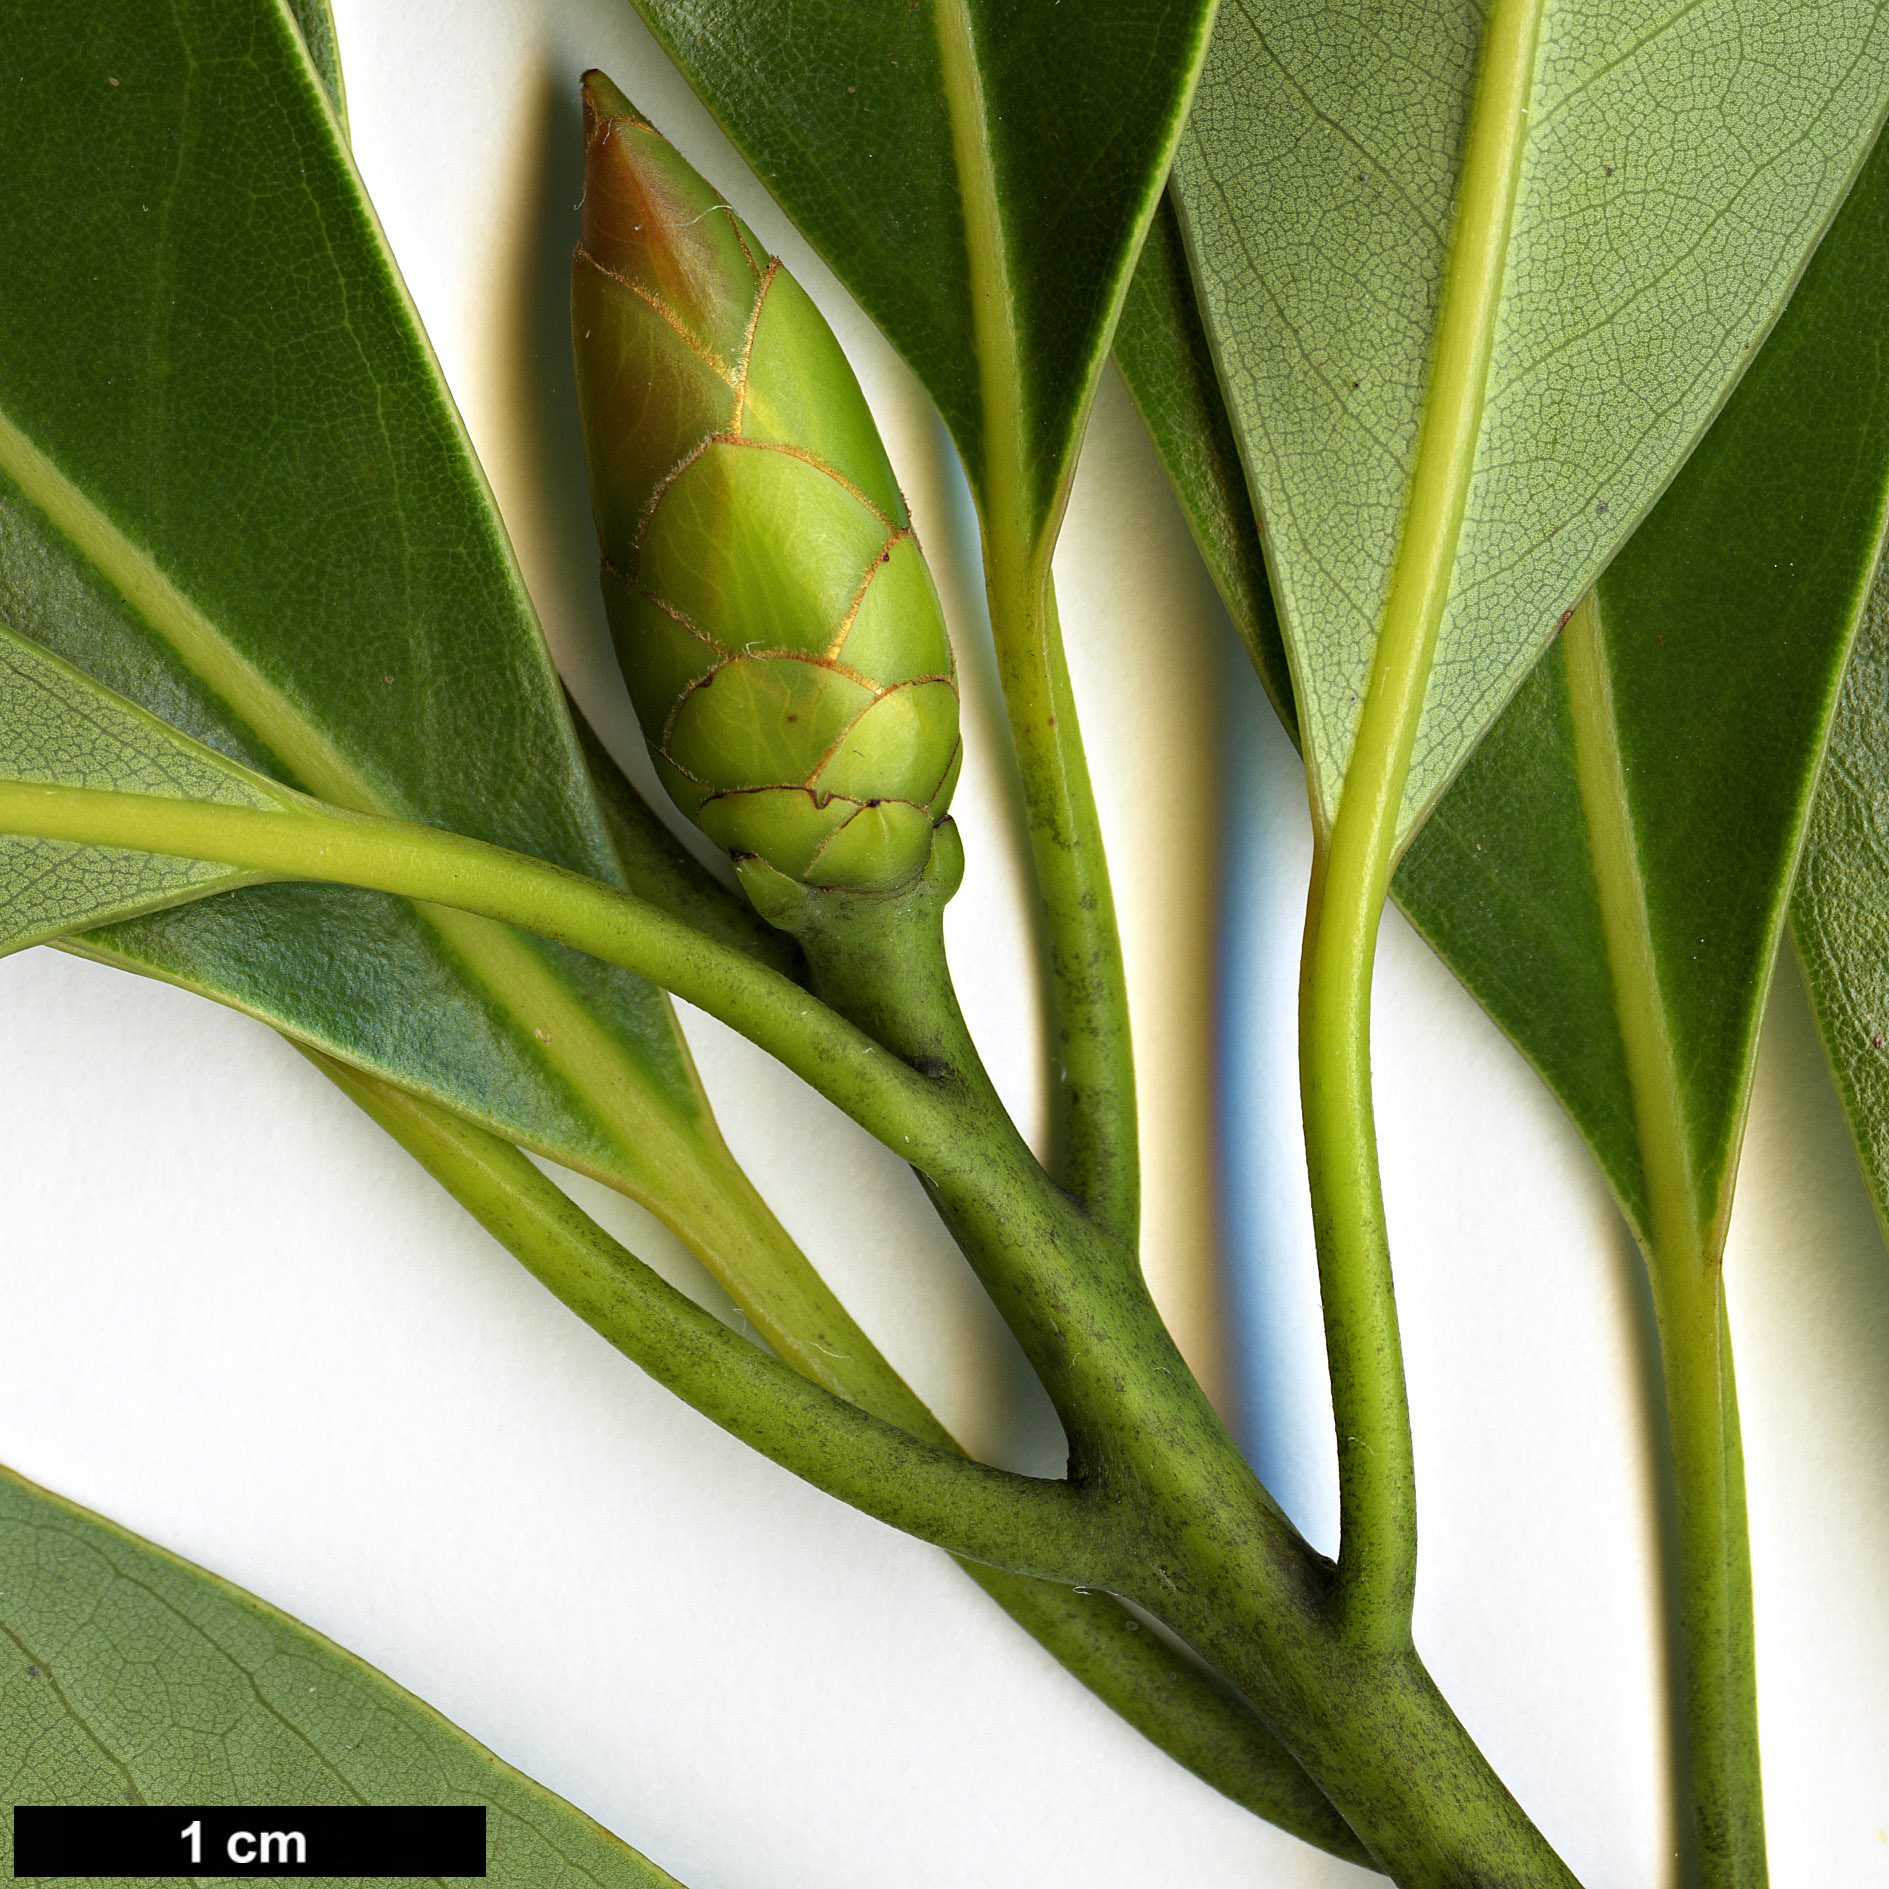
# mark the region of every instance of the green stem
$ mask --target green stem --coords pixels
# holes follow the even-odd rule
[[[589,723],[577,701],[567,693],[566,699],[574,728],[628,889],[636,896],[796,982],[804,981],[805,967],[790,939],[762,921],[747,901],[721,883],[672,832],[642,796]]]
[[[1188,1421],[1203,1422],[1216,1450],[1229,1443],[1154,1309],[1132,1249],[1048,1179],[1004,1110],[964,1025],[945,958],[941,915],[963,872],[962,844],[949,820],[937,830],[931,861],[921,879],[893,894],[872,898],[804,889],[765,869],[743,869],[750,894],[769,919],[794,933],[806,954],[818,996],[900,1060],[946,1110],[969,1157],[944,1168],[915,1162],[969,1260],[1044,1383],[1070,1440],[1072,1474],[1079,1483],[1106,1480],[1139,1379],[1185,1384],[1195,1402]],[[1248,1474],[1245,1487],[1264,1504],[1281,1555],[1294,1560],[1308,1551],[1282,1514]]]
[[[1594,861],[1596,885],[1646,1184],[1646,1226],[1639,1230],[1658,1323],[1674,1470],[1684,1714],[1680,1740],[1701,1889],[1761,1889],[1767,1878],[1755,1684],[1755,1644],[1742,1454],[1722,1279],[1723,1215],[1702,1216],[1635,842],[1598,600],[1590,592],[1563,630],[1579,787]]]
[[[1054,1173],[1103,1225],[1133,1246],[1139,1228],[1139,1176],[1134,1079],[1124,968],[1102,841],[1056,614],[1050,560],[1065,490],[1047,497],[1035,489],[1018,390],[1023,385],[1012,281],[972,9],[965,0],[939,0],[935,10],[943,86],[961,192],[978,372],[981,433],[970,475],[979,508],[988,601],[999,672],[1022,785],[1050,952],[1059,1130]]]
[[[872,1400],[893,1401],[906,1389],[793,1241],[727,1148],[705,1104],[700,1115],[658,1163],[643,1162],[634,1196],[689,1246],[773,1350],[811,1380],[896,1422],[901,1417]],[[615,762],[573,699],[566,696],[573,722],[627,887],[635,896],[795,982],[804,981],[805,967],[791,941],[759,919],[747,901],[715,879],[664,825]],[[590,1099],[608,1109],[617,1086],[598,1085]],[[639,1123],[619,1122],[619,1134],[635,1137]]]
[[[967,1561],[967,1571],[1051,1651],[1133,1724],[1246,1807],[1340,1856],[1358,1856],[1355,1839],[1271,1733],[1243,1703],[1149,1639],[1132,1637],[1132,1617],[1105,1595],[1080,1595]],[[931,1445],[955,1452],[959,1447],[827,1290],[738,1169],[730,1163],[681,1173],[677,1190],[692,1206],[678,1228],[773,1348],[806,1378]],[[576,1227],[576,1211],[499,1151],[504,1145],[364,1076],[316,1056],[318,1064],[429,1165],[429,1170],[586,1317],[590,1303],[568,1285],[565,1259],[532,1259],[523,1252],[516,1215],[500,1225],[489,1204],[491,1167],[502,1159],[510,1171],[509,1191],[525,1186]],[[593,1251],[616,1251],[599,1229],[585,1232]],[[445,837],[414,829],[423,848]],[[451,1161],[439,1157],[441,1145],[461,1150]],[[567,1236],[553,1244],[554,1255],[571,1247]],[[422,1143],[414,1124],[432,1123]],[[353,821],[353,835],[377,823]],[[599,1327],[627,1350],[615,1329]],[[1011,1152],[1029,1161],[1019,1141]]]
[[[679,1173],[671,1198],[688,1206],[685,1215],[658,1214],[687,1243],[770,1347],[808,1378],[909,1433],[954,1451],[960,1447],[844,1309],[717,1137],[717,1174]],[[763,921],[747,898],[720,883],[670,832],[616,762],[568,691],[567,705],[630,891],[653,906],[796,983],[805,983],[808,967],[790,936]],[[966,1563],[975,1574],[1010,1580],[1021,1595],[1032,1584]]]
[[[17,781],[0,781],[0,830],[81,844],[238,864],[269,876],[348,884],[477,914],[572,946],[656,982],[746,1035],[902,1156],[933,1170],[950,1170],[963,1158],[948,1110],[918,1077],[788,980],[627,894],[552,865],[452,833],[330,807],[268,784],[289,805],[279,811]]]
[[[953,1550],[1063,1583],[1108,1586],[1174,1626],[1255,1705],[1380,1862],[1415,1889],[1570,1882],[1405,1648],[1358,1647],[1334,1632],[1330,1572],[1265,1494],[1194,1380],[1147,1296],[1131,1251],[1048,1181],[1013,1131],[967,1110],[948,1066],[934,1075],[906,1065],[795,986],[613,889],[461,837],[301,803],[281,812],[23,783],[0,783],[0,831],[224,861],[258,871],[368,886],[433,903],[453,900],[509,925],[530,926],[663,983],[750,1036],[923,1169],[1068,1424],[1081,1483],[1042,1484],[969,1463],[838,1400],[719,1326],[602,1234],[518,1152],[475,1128],[392,1097],[386,1122],[547,1284],[637,1361],[743,1440],[862,1510]]]
[[[1072,1673],[1128,1723],[1221,1794],[1293,1836],[1331,1855],[1367,1868],[1375,1866],[1370,1853],[1286,1746],[1236,1690],[1177,1650],[1110,1594],[1061,1589],[972,1562],[961,1562],[965,1572]]]
[[[0,831],[227,863],[274,875],[350,884],[465,910],[558,940],[649,978],[723,1021],[767,1051],[925,1174],[965,1233],[969,1253],[989,1256],[984,1281],[1045,1382],[1079,1455],[1091,1458],[1099,1477],[1121,1424],[1172,1424],[1161,1380],[1187,1388],[1187,1425],[1205,1447],[1227,1458],[1244,1493],[1258,1491],[1147,1297],[1133,1253],[1049,1183],[987,1085],[954,1006],[949,1006],[951,1041],[940,1048],[951,1079],[934,1080],[803,990],[623,892],[462,836],[331,808],[276,789],[289,804],[279,811],[33,783],[0,782]],[[1264,1499],[1265,1524],[1275,1552],[1294,1567],[1307,1550],[1275,1506]],[[941,949],[935,974],[914,963],[910,976],[943,976]]]
[[[1369,1860],[1356,1838],[1272,1732],[1234,1692],[1150,1633],[1111,1595],[1050,1584],[977,1562],[960,1560],[962,1569],[1077,1678],[1150,1741],[1247,1810],[1334,1855],[1363,1864]],[[656,1210],[691,1247],[772,1349],[805,1377],[916,1437],[957,1452],[961,1448],[845,1311],[731,1159],[675,1170],[674,1197],[689,1204],[686,1216]],[[789,936],[762,921],[746,899],[723,888],[667,833],[572,703],[573,718],[633,893],[798,982],[806,977],[805,961]],[[435,1175],[451,1191],[452,1175],[436,1167]],[[356,1074],[350,1093],[371,1080]]]
[[[1333,1634],[1328,1607],[1288,1605],[1252,1586],[1225,1582],[1215,1591],[1188,1587],[1169,1600],[1165,1617],[1228,1676],[1282,1732],[1291,1748],[1370,1850],[1375,1864],[1404,1889],[1579,1889],[1575,1878],[1493,1771],[1413,1651],[1352,1646]]]
[[[999,670],[1023,791],[1050,955],[1060,1124],[1053,1173],[1102,1225],[1133,1246],[1138,1236],[1140,1190],[1135,1081],[1125,970],[1101,832],[1065,657],[1046,548],[1031,557],[986,515],[987,587]]]
[[[1493,1773],[1407,1647],[1356,1646],[1333,1629],[1330,1567],[1302,1541],[1245,1464],[1166,1334],[1129,1251],[1007,1150],[1014,1137],[963,1028],[944,959],[941,913],[958,871],[955,836],[947,826],[922,883],[879,901],[820,894],[750,872],[749,886],[770,918],[794,931],[806,952],[818,992],[950,1097],[955,1113],[986,1151],[976,1186],[948,1178],[932,1185],[943,1213],[1046,1384],[1070,1434],[1072,1475],[1079,1485],[1109,1490],[1121,1504],[1136,1565],[1131,1597],[1178,1630],[1257,1707],[1375,1859],[1409,1884],[1570,1884],[1567,1872]]]
[[[1702,1889],[1763,1889],[1768,1880],[1759,1749],[1750,1563],[1744,1497],[1743,1460],[1721,1274],[1719,1268],[1659,1267],[1655,1283],[1676,1493],[1677,1571],[1684,1661],[1682,1742],[1698,1882]]]
[[[518,1150],[462,1120],[340,1064],[317,1058],[325,1073],[432,1174],[551,1291],[625,1355],[694,1408],[780,1466],[877,1519],[960,1554],[1066,1584],[1098,1579],[1109,1562],[1104,1521],[1070,1486],[995,1470],[904,1432],[821,1389],[733,1332],[664,1281],[590,1220]]]
[[[863,1332],[782,1225],[710,1123],[676,1153],[663,1196],[648,1203],[653,1214],[687,1245],[777,1356],[815,1384],[916,1434],[928,1434],[915,1417],[931,1418]]]
[[[1408,1642],[1415,1581],[1416,1529],[1414,1464],[1376,1151],[1369,1059],[1371,985],[1377,936],[1396,847],[1404,789],[1452,574],[1479,430],[1523,147],[1541,0],[1494,0],[1486,25],[1430,380],[1408,501],[1363,709],[1331,831],[1315,863],[1306,930],[1301,998],[1301,1075],[1306,1142],[1339,1455],[1341,1541],[1335,1605],[1347,1631],[1387,1646]]]
[[[1105,1452],[1126,1372],[1185,1379],[1198,1403],[1189,1420],[1232,1449],[1148,1299],[1132,1253],[1049,1183],[993,1096],[969,1110],[950,1084],[934,1082],[797,986],[627,894],[538,861],[461,836],[324,806],[270,785],[285,805],[273,810],[17,781],[0,783],[0,830],[75,843],[225,862],[272,875],[348,884],[466,911],[563,942],[656,982],[747,1036],[920,1170],[970,1227],[969,1251],[1009,1255],[985,1280],[1065,1418],[1078,1452],[1089,1437]],[[1304,1546],[1269,1503],[1280,1552],[1296,1557]]]
[[[1072,1674],[1152,1742],[1242,1807],[1341,1859],[1368,1864],[1368,1855],[1303,1770],[1239,1695],[1175,1651],[1108,1593],[1062,1585],[960,1557],[961,1568]],[[428,1102],[306,1049],[309,1060],[422,1160],[435,1179],[588,1320],[598,1295],[568,1288],[570,1250],[578,1245],[582,1282],[598,1255],[627,1269],[631,1285],[648,1283],[638,1261],[580,1221],[576,1207],[555,1201],[543,1176],[521,1170],[500,1144]],[[962,1455],[963,1450],[843,1312],[847,1331],[811,1334],[814,1371],[801,1361],[808,1347],[796,1345],[792,1360],[800,1371],[860,1408],[928,1444]],[[758,1326],[760,1307],[734,1283],[731,1296]],[[632,1356],[637,1355],[614,1327],[603,1333]],[[494,1192],[512,1204],[505,1217],[493,1211]],[[556,1222],[547,1240],[543,1222]]]

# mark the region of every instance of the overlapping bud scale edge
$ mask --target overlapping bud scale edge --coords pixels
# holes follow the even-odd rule
[[[891,889],[921,871],[955,786],[961,758],[955,669],[938,598],[870,412],[836,340],[809,298],[733,212],[600,73],[585,77],[586,168],[582,239],[573,264],[573,335],[606,605],[623,672],[661,780],[678,805],[732,855],[757,855],[802,884],[858,890]]]

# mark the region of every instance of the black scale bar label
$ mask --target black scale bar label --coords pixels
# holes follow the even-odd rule
[[[13,1812],[14,1878],[37,1877],[344,1877],[349,1878],[484,1877],[486,1873],[486,1809],[481,1806],[370,1807],[348,1806],[250,1808],[114,1806],[19,1806]]]

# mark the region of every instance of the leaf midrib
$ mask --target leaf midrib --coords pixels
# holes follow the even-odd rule
[[[1657,956],[1638,856],[1597,596],[1591,591],[1577,607],[1563,631],[1578,789],[1588,831],[1610,982],[1624,1050],[1646,1192],[1648,1225],[1635,1229],[1647,1250],[1649,1267],[1697,1265],[1706,1261],[1695,1177],[1686,1140],[1673,1034],[1659,984]]]
[[[116,588],[142,619],[221,700],[236,708],[259,738],[294,774],[308,793],[354,811],[387,814],[395,811],[374,796],[363,776],[297,712],[287,696],[231,645],[219,629],[181,592],[150,556],[132,543],[84,492],[45,455],[5,409],[0,407],[0,467],[86,561]]]
[[[148,552],[138,547],[0,408],[0,466],[87,563],[113,585],[184,666],[232,708],[314,797],[356,812],[399,818],[408,814],[378,796],[366,778],[169,578]],[[614,1185],[635,1184],[636,1197],[661,1212],[650,1182],[682,1159],[684,1144],[700,1139],[702,1116],[691,1123],[678,1108],[654,1108],[654,1079],[632,1061],[531,944],[484,919],[435,907],[420,907],[422,915],[465,968],[512,1014],[537,1055],[596,1120],[629,1163],[598,1176]],[[682,1063],[692,1090],[699,1091],[686,1053]]]
[[[981,475],[979,498],[986,531],[1007,534],[1021,526],[1024,516],[1024,477],[1020,398],[1022,391],[1015,317],[1015,304],[991,150],[988,112],[967,0],[935,0],[940,64],[963,215],[979,394]]]
[[[1528,115],[1544,0],[1494,0],[1488,17],[1470,114],[1462,174],[1415,457],[1364,703],[1331,818],[1334,859],[1353,845],[1369,845],[1377,905],[1381,903],[1400,828],[1406,844],[1416,825],[1400,815],[1442,621],[1451,590],[1491,374],[1496,326],[1506,287],[1513,216],[1527,141]],[[1307,767],[1315,807],[1322,801],[1315,743],[1306,744]]]
[[[1151,172],[1134,216],[1132,236],[1118,256],[1088,363],[1085,390],[1055,451],[1056,478],[1032,511],[1017,298],[994,160],[991,122],[968,0],[934,0],[942,84],[958,180],[966,249],[978,391],[980,465],[972,481],[984,530],[999,559],[1019,567],[1032,560],[1047,574],[1048,556],[1073,478],[1075,453],[1144,238],[1156,212],[1208,50],[1215,7],[1207,7],[1200,20],[1190,61],[1168,118],[1163,163]]]

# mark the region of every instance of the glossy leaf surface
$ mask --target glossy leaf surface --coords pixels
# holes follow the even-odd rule
[[[506,1765],[426,1705],[347,1652],[243,1591],[0,1468],[0,1795],[8,1804],[391,1805],[486,1805],[489,1880],[526,1889],[580,1882],[606,1889],[673,1889],[674,1880],[567,1803]],[[0,1859],[11,1864],[11,1818],[0,1822]]]
[[[1406,854],[1393,886],[1399,903],[1566,1104],[1638,1229],[1647,1229],[1646,1181],[1577,768],[1577,737],[1616,750],[1652,938],[1671,1072],[1686,1128],[1694,1216],[1703,1234],[1719,1223],[1728,1197],[1770,956],[1848,639],[1875,560],[1889,473],[1889,419],[1878,352],[1857,339],[1880,325],[1889,270],[1889,154],[1878,151],[1863,172],[1770,339],[1700,448],[1602,580],[1597,593],[1614,709],[1612,724],[1577,727],[1562,650],[1552,649],[1503,713]],[[1213,387],[1187,368],[1186,302],[1169,269],[1130,299],[1147,314],[1118,356],[1173,477],[1199,486],[1189,513],[1239,520],[1248,503],[1224,456],[1186,443],[1212,424]],[[1291,700],[1267,591],[1236,581],[1240,563],[1209,550],[1222,593],[1276,699]]]
[[[1076,445],[1141,230],[1159,191],[1202,53],[1212,7],[1203,0],[1109,0],[1108,5],[1015,7],[992,0],[907,0],[868,7],[846,0],[637,0],[638,10],[773,194],[919,376],[943,415],[983,503],[1015,502],[1033,537],[1059,512]]]
[[[1406,831],[1429,808],[1587,589],[1662,491],[1756,350],[1868,150],[1889,90],[1889,23],[1871,0],[1798,13],[1763,0],[1719,0],[1681,9],[1550,4],[1543,17],[1521,176],[1466,517],[1401,818]],[[1335,807],[1371,662],[1419,432],[1484,9],[1470,0],[1376,14],[1368,31],[1344,10],[1261,3],[1223,10],[1174,176],[1206,316],[1266,539],[1323,818]]]
[[[1878,571],[1846,673],[1791,904],[1791,925],[1826,1049],[1880,1222],[1889,1236],[1889,567]]]
[[[47,10],[15,0],[3,9],[12,81],[0,190],[9,266],[0,285],[0,618],[210,746],[330,801],[455,828],[608,879],[617,867],[539,632],[486,489],[288,13],[265,1],[95,8],[79,41]],[[664,999],[649,986],[489,926],[336,889],[271,885],[109,928],[82,942],[90,953],[208,993],[570,1163],[645,1193],[662,1178],[645,1167],[641,1129],[653,1120],[694,1136],[706,1119]]]

